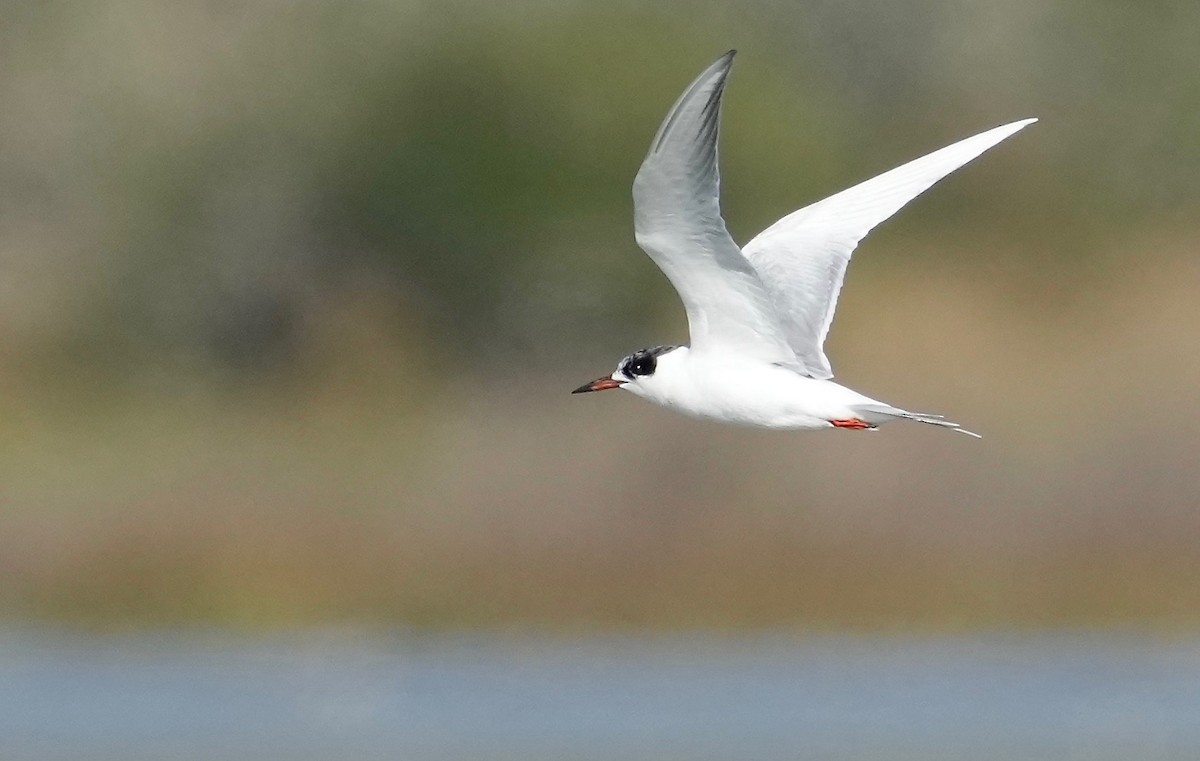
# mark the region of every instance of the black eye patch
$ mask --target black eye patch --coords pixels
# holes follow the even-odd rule
[[[626,358],[620,365],[620,371],[629,378],[634,378],[640,376],[647,376],[653,374],[657,367],[657,357],[680,347],[673,345],[662,345],[639,350]]]
[[[625,366],[625,373],[631,377],[651,375],[655,370],[657,362],[654,355],[645,353],[639,353],[630,357]]]

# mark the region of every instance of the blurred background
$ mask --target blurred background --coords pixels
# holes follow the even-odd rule
[[[5,2],[0,35],[0,670],[0,749],[7,758],[988,758],[1194,758],[1200,751],[1200,299],[1200,46],[1200,4],[1094,2],[574,2],[570,0],[248,3],[183,0],[174,4]],[[623,395],[569,396],[639,346],[687,340],[677,296],[632,240],[630,182],[655,130],[679,91],[728,47],[741,49],[726,101],[722,151],[725,217],[741,242],[790,211],[962,137],[1029,115],[1042,120],[947,179],[867,239],[852,264],[827,350],[842,383],[900,406],[942,413],[985,435],[982,442],[903,424],[874,435],[771,433],[696,423]]]

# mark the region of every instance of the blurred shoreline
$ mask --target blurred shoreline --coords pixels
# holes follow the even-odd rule
[[[0,538],[4,614],[108,629],[193,624],[272,629],[338,622],[435,628],[760,628],[962,631],[1092,626],[1194,632],[1199,620],[1200,477],[1191,461],[1200,405],[1161,405],[1167,388],[1197,371],[1197,356],[1173,349],[1190,340],[1200,307],[1191,297],[1194,264],[1156,273],[1117,299],[1101,332],[1085,305],[1072,325],[1046,330],[1044,317],[1018,321],[976,281],[863,266],[845,300],[879,302],[873,319],[853,316],[836,326],[834,355],[847,381],[912,406],[933,406],[984,431],[978,443],[900,425],[874,435],[782,434],[741,430],[681,419],[621,394],[582,401],[565,393],[592,370],[514,368],[483,382],[468,372],[449,385],[405,373],[409,355],[376,353],[371,364],[312,365],[304,383],[148,399],[140,394],[91,415],[64,416],[32,407],[9,407]],[[376,336],[379,328],[350,325],[347,335]]]

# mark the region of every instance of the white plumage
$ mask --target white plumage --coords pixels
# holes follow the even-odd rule
[[[690,347],[657,347],[627,356],[613,374],[576,389],[577,393],[618,387],[691,416],[772,428],[873,428],[892,419],[905,418],[968,432],[938,416],[910,412],[879,402],[829,380],[834,375],[823,349],[848,263],[856,246],[868,232],[943,177],[1036,120],[1027,119],[991,129],[903,165],[784,217],[740,249],[729,235],[720,211],[717,147],[722,96],[735,52],[731,51],[707,68],[679,98],[660,128],[633,184],[636,241],[667,276],[684,302],[691,340]]]

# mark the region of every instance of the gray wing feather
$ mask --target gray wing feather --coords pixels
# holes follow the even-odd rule
[[[687,89],[665,118],[635,179],[633,189],[636,240],[669,279],[682,299],[687,313],[692,351],[717,351],[793,366],[799,366],[773,308],[773,303],[756,270],[730,237],[720,212],[719,191],[718,144],[722,97],[735,52],[731,51],[707,68]]]

